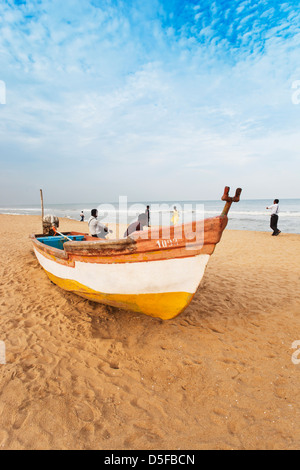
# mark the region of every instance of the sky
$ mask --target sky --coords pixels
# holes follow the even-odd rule
[[[0,205],[39,203],[39,189],[43,188],[46,203],[105,202],[118,201],[119,196],[127,196],[129,201],[190,200],[220,199],[224,186],[243,187],[243,198],[300,198],[299,184],[300,166],[300,1],[262,0],[63,0],[0,0]]]

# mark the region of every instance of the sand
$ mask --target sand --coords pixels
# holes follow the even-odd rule
[[[300,235],[283,234],[272,238],[270,232],[225,231],[222,240],[211,259],[203,281],[193,301],[184,313],[169,322],[96,304],[60,289],[50,282],[35,258],[28,235],[41,232],[40,217],[0,215],[0,340],[6,345],[6,364],[0,365],[0,449],[11,449],[195,450],[200,449],[297,449],[300,445],[300,400],[299,393],[300,365],[292,363],[292,344],[300,338]],[[60,230],[87,230],[87,224],[68,220],[61,220]]]

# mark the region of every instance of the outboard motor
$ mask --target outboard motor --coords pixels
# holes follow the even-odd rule
[[[54,236],[55,234],[54,230],[51,228],[54,227],[57,229],[59,226],[59,218],[55,216],[51,215],[48,215],[43,218],[43,235],[48,236]]]

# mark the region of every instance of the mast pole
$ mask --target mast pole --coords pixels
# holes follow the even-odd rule
[[[42,218],[42,228],[44,231],[44,207],[43,196],[43,192],[41,188],[40,191],[41,202]]]

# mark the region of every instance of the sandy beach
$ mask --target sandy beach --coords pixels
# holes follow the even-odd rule
[[[300,402],[299,393],[300,365],[292,363],[292,344],[300,338],[300,235],[284,234],[272,238],[270,232],[225,231],[222,240],[211,259],[202,283],[189,307],[181,315],[168,322],[94,303],[62,290],[50,282],[34,256],[28,234],[41,232],[41,219],[37,216],[0,215],[0,340],[6,345],[6,364],[0,365],[0,446],[1,450],[20,449],[188,450],[193,449],[298,449],[300,445]],[[87,231],[87,224],[61,218],[60,230]]]

